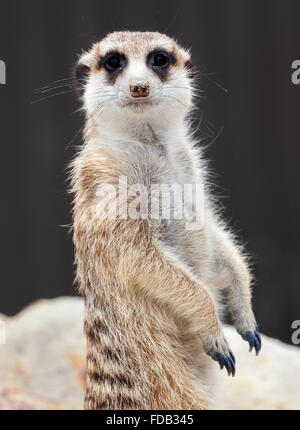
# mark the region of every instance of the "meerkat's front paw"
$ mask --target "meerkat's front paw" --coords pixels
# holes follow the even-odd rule
[[[244,322],[240,324],[236,324],[236,327],[238,332],[244,340],[248,342],[250,347],[249,352],[251,352],[254,348],[256,352],[256,355],[258,355],[260,351],[262,346],[262,342],[261,337],[258,326],[255,321],[254,322],[248,323],[248,324]]]
[[[257,325],[256,325],[254,330],[247,330],[246,333],[241,337],[249,343],[250,348],[249,352],[251,352],[253,349],[254,348],[256,352],[256,355],[258,355],[261,349],[262,345],[261,336]]]
[[[209,342],[203,342],[203,338],[202,340],[205,351],[213,360],[219,363],[221,369],[226,368],[228,375],[235,376],[236,371],[235,368],[235,358],[231,350],[229,349],[228,344],[225,338],[222,334],[216,338],[211,339]]]

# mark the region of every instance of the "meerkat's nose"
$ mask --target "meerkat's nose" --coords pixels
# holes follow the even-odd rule
[[[147,97],[150,93],[150,83],[148,82],[142,81],[138,81],[140,82],[136,82],[130,83],[130,91],[132,96],[136,98],[143,97]]]

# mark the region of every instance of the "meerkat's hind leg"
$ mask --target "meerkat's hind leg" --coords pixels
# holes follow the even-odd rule
[[[236,361],[232,351],[230,350],[227,342],[225,338],[224,341],[226,348],[225,348],[216,340],[214,343],[212,348],[206,351],[207,355],[208,355],[215,361],[219,363],[221,371],[225,366],[229,377],[230,375],[235,376],[236,371],[235,367]]]
[[[138,269],[142,265],[131,263],[131,254],[127,254],[129,259],[125,266],[134,265],[136,271],[135,278],[136,282],[144,292],[162,303],[167,305],[172,311],[175,317],[189,322],[189,326],[190,332],[198,335],[201,340],[204,351],[214,360],[219,362],[221,368],[226,368],[229,375],[235,375],[235,367],[234,358],[224,334],[213,297],[203,283],[196,279],[184,264],[179,260],[173,251],[158,240],[154,240],[151,249],[143,258],[143,271]],[[143,255],[143,249],[133,254],[137,255]],[[123,255],[123,259],[127,259],[127,255]]]

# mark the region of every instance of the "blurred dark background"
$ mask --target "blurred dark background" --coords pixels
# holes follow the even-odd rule
[[[0,58],[7,64],[7,84],[0,87],[1,160],[1,180],[3,196],[1,215],[1,273],[0,312],[12,315],[37,298],[76,294],[73,284],[73,250],[71,236],[65,226],[71,224],[70,201],[67,189],[65,168],[80,141],[81,116],[77,111],[79,105],[73,93],[62,94],[39,101],[46,94],[36,94],[36,90],[54,81],[69,77],[78,54],[107,33],[116,30],[157,30],[176,37],[185,47],[192,47],[194,62],[201,72],[201,86],[205,91],[205,98],[199,105],[200,134],[209,145],[207,155],[216,173],[217,191],[225,205],[227,218],[246,243],[253,260],[257,282],[254,289],[254,304],[257,317],[263,332],[291,343],[291,321],[300,319],[299,202],[300,87],[291,83],[291,63],[300,57],[300,1],[210,0],[135,1],[75,0],[47,1],[35,0],[1,1],[0,32]]]

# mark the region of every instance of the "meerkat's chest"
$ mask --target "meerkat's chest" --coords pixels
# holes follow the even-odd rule
[[[155,178],[160,180],[151,189],[157,193],[151,193],[151,213],[150,211],[151,222],[154,227],[154,231],[160,241],[172,248],[181,259],[184,262],[190,267],[195,274],[203,276],[204,272],[208,269],[209,253],[209,243],[205,226],[204,187],[197,178],[187,162],[178,163],[178,162],[173,163],[165,157],[163,159],[157,160]]]

